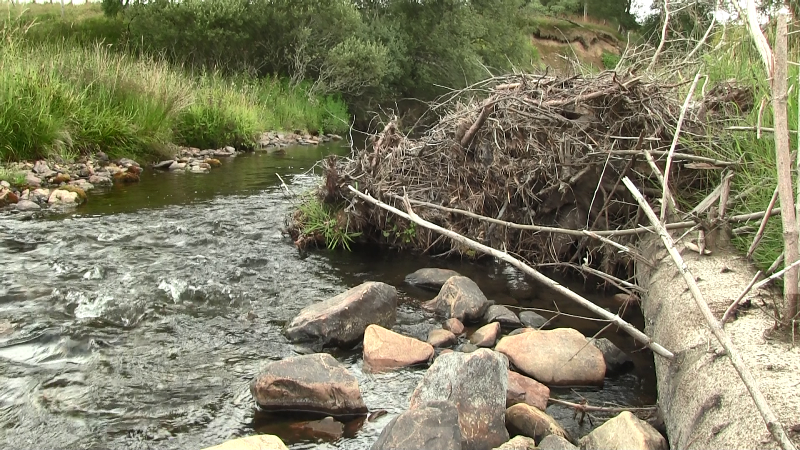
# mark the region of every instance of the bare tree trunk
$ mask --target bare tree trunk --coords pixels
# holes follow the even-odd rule
[[[791,171],[792,166],[788,125],[787,102],[788,93],[787,82],[787,18],[784,12],[778,14],[777,33],[773,63],[774,67],[772,82],[776,155],[777,153],[777,176],[780,202],[782,207],[782,219],[786,261],[794,261],[798,259],[798,231],[794,206],[795,202]],[[786,272],[784,280],[784,303],[783,320],[789,323],[797,316],[798,296],[798,269],[794,268]]]

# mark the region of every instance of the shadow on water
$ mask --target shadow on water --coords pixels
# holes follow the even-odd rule
[[[51,220],[26,220],[22,215],[0,216],[0,258],[3,274],[0,287],[0,449],[169,449],[202,448],[239,436],[262,432],[276,433],[294,448],[367,449],[391,419],[406,409],[410,395],[424,373],[424,367],[374,375],[361,371],[360,348],[332,352],[357,377],[369,411],[387,411],[379,418],[333,423],[325,418],[256,412],[249,391],[249,382],[266,363],[297,354],[281,328],[304,307],[370,279],[396,285],[401,297],[395,330],[424,340],[429,330],[440,326],[442,320],[420,310],[419,303],[436,295],[404,285],[404,275],[422,267],[450,267],[474,279],[490,299],[502,304],[549,309],[577,315],[586,313],[504,265],[433,259],[368,248],[356,253],[318,251],[302,257],[280,230],[292,206],[275,174],[280,173],[294,192],[302,192],[320,181],[306,172],[327,153],[347,153],[346,148],[292,148],[282,155],[255,154],[224,161],[222,167],[204,175],[147,172],[139,184],[112,188],[90,196],[89,203],[72,213],[47,217]],[[655,403],[655,379],[650,354],[640,350],[627,336],[610,329],[602,333],[634,357],[635,371],[606,380],[604,388],[557,389],[552,393],[564,399],[637,406]],[[587,433],[592,426],[576,422],[570,409],[552,405],[548,410],[576,437]],[[604,323],[559,316],[552,326],[572,326],[589,335],[600,331]],[[602,305],[611,306],[607,299],[574,282],[563,281]]]

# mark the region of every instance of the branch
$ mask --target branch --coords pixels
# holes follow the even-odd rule
[[[614,414],[627,411],[632,412],[643,412],[653,414],[657,413],[658,407],[655,406],[651,407],[602,407],[585,404],[578,404],[554,398],[549,398],[548,401],[552,403],[570,407],[580,412],[605,412]]]
[[[670,13],[668,8],[669,6],[669,0],[664,0],[664,21],[661,35],[661,39],[658,47],[653,55],[652,59],[647,69],[648,72],[651,72],[657,61],[657,59],[662,51],[666,41],[666,37],[668,28],[669,18]]]
[[[552,280],[509,254],[484,245],[467,238],[457,233],[424,220],[414,213],[408,201],[405,202],[408,213],[403,212],[389,205],[359,191],[351,186],[347,188],[360,198],[368,202],[424,227],[439,233],[464,245],[492,256],[508,263],[530,276],[538,282],[549,287],[565,297],[579,304],[600,317],[604,318],[625,331],[637,340],[651,348],[654,353],[669,359],[675,358],[672,353],[659,344],[652,341],[649,337],[617,315],[611,313]]]
[[[750,246],[746,255],[747,259],[751,258],[765,232],[765,228],[770,217],[769,214],[765,214],[762,220],[756,235],[753,240]],[[776,186],[767,209],[766,208],[767,213],[771,213],[774,207],[778,197],[778,186]]]
[[[714,316],[703,296],[692,273],[676,248],[672,238],[643,196],[629,178],[625,177],[623,182],[628,188],[650,221],[657,230],[666,248],[684,279],[695,301],[709,328],[728,354],[735,369],[745,385],[770,432],[784,450],[797,450],[791,442],[781,424],[766,401],[755,380],[728,336]]]

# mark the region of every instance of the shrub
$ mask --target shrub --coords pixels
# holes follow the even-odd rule
[[[612,70],[616,68],[620,60],[620,56],[616,54],[607,51],[603,51],[601,58],[603,66],[607,69]]]

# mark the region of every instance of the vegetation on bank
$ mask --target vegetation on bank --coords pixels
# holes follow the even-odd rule
[[[308,85],[269,77],[258,78],[244,74],[233,76],[210,70],[192,72],[157,57],[137,56],[115,51],[102,43],[82,45],[71,40],[31,41],[29,34],[37,28],[9,20],[0,33],[0,160],[32,159],[58,155],[65,159],[73,159],[79,154],[101,150],[113,157],[131,157],[137,159],[152,159],[171,154],[173,144],[206,148],[216,148],[227,145],[245,148],[253,145],[262,131],[303,129],[312,132],[343,132],[350,122],[346,105],[337,95],[310,94]]]

